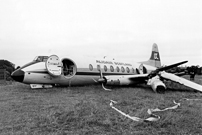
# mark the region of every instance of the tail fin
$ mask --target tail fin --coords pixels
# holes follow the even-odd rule
[[[156,43],[154,43],[152,47],[152,50],[150,59],[148,61],[140,62],[147,65],[153,66],[159,68],[157,67],[161,67],[161,63],[160,56],[158,49],[158,47]]]

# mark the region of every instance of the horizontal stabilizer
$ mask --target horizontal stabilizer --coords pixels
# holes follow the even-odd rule
[[[202,86],[193,82],[190,81],[186,79],[182,78],[170,73],[164,72],[160,72],[160,76],[165,79],[167,79],[181,84],[194,89],[199,91],[202,92]]]

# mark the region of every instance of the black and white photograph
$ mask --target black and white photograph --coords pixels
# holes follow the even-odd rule
[[[202,7],[202,1],[178,0],[0,0],[0,135],[202,135]]]

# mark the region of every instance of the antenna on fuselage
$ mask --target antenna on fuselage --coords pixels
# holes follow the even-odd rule
[[[105,59],[108,57],[106,56],[102,57]],[[115,58],[112,58],[113,59],[111,60],[115,60]],[[109,59],[110,61],[111,59],[111,58]]]

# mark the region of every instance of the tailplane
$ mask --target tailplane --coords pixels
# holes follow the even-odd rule
[[[156,43],[154,43],[152,47],[152,50],[150,58],[148,61],[140,62],[141,63],[148,65],[153,66],[158,68],[161,67],[161,63],[160,56],[158,49],[158,47]]]

